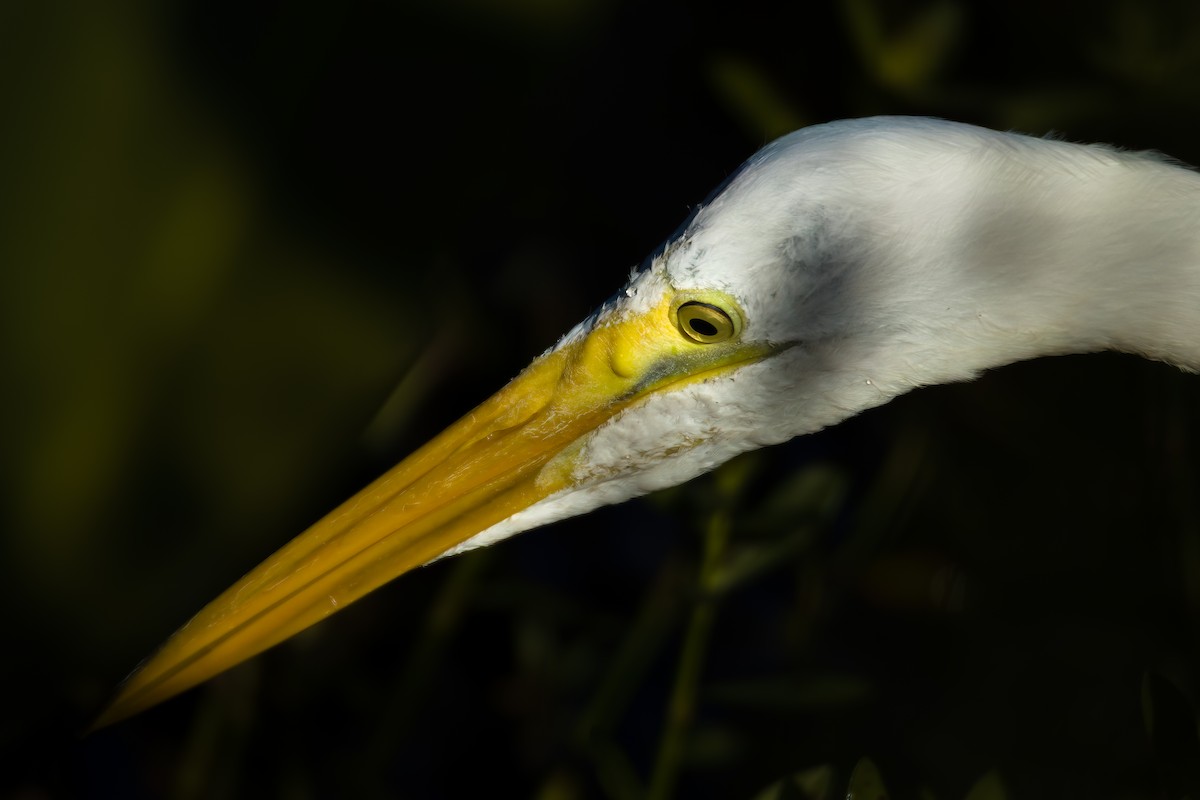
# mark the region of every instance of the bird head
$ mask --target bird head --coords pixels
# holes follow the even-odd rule
[[[131,676],[97,724],[106,725],[168,698],[289,637],[405,572],[448,555],[495,542],[527,529],[688,480],[741,452],[825,427],[922,384],[967,378],[984,368],[1048,349],[1040,328],[1027,336],[1022,314],[1041,312],[1034,301],[1013,303],[1022,286],[1020,275],[1003,273],[1009,261],[1028,271],[1032,257],[1007,259],[998,272],[970,274],[972,241],[1019,252],[1022,242],[987,238],[988,225],[1008,213],[1020,228],[1025,212],[1006,203],[1005,185],[1021,178],[1020,146],[978,129],[930,121],[864,120],[807,128],[771,144],[749,160],[623,288],[503,389],[274,554],[197,614]],[[1010,181],[978,180],[981,169]],[[1000,186],[978,202],[979,186]]]
[[[741,373],[786,351],[791,343],[768,336],[768,328],[749,317],[736,287],[674,282],[666,255],[636,273],[627,286],[529,366],[503,389],[274,554],[194,616],[128,678],[95,726],[110,724],[170,697],[303,630],[405,572],[445,556],[489,544],[526,529],[686,480],[759,443],[750,440],[762,422],[755,386],[742,384]]]

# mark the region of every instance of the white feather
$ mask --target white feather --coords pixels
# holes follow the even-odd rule
[[[608,318],[653,308],[668,291],[717,288],[737,298],[745,313],[744,338],[795,345],[723,377],[649,396],[588,435],[573,477],[574,485],[462,543],[453,553],[481,546],[529,528],[687,480],[744,451],[824,428],[918,386],[971,379],[983,370],[1036,356],[1112,349],[1132,352],[1194,370],[1200,367],[1200,175],[1157,156],[1037,138],[930,119],[887,117],[829,123],[787,135],[755,154],[645,271],[636,274],[618,299],[563,339],[571,342]]]

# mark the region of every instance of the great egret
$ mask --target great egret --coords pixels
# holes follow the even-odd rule
[[[755,154],[619,292],[495,395],[257,567],[188,622],[130,677],[97,724],[103,726],[156,704],[295,634],[410,569],[560,519],[688,480],[741,452],[818,430],[919,386],[970,379],[986,369],[1035,356],[1112,349],[1136,353],[1190,370],[1200,369],[1200,175],[1159,156],[1029,137],[933,119],[882,117],[812,126],[781,138]]]

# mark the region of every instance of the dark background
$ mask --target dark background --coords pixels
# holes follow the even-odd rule
[[[678,768],[677,798],[749,798],[779,778],[827,763],[844,775],[862,755],[874,759],[895,797],[961,798],[991,770],[1015,798],[1180,798],[1200,785],[1193,699],[1200,680],[1200,381],[1170,368],[1115,354],[1048,359],[1000,369],[973,384],[925,389],[821,434],[744,458],[686,487],[573,520],[413,573],[289,643],[165,705],[83,739],[80,735],[122,677],[188,616],[272,550],[498,387],[602,300],[742,160],[771,138],[808,123],[881,113],[922,114],[1167,153],[1200,164],[1200,12],[1194,4],[917,1],[693,5],[602,0],[419,0],[407,3],[9,2],[0,5],[0,332],[4,422],[0,600],[6,637],[0,704],[0,794],[24,797],[406,797],[640,798],[654,770]],[[719,518],[734,519],[729,561],[760,567],[718,599],[680,757],[664,768],[658,745],[695,593],[705,531]]]

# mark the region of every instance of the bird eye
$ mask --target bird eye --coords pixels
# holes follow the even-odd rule
[[[707,344],[720,342],[730,339],[736,332],[735,324],[729,313],[714,305],[698,301],[691,301],[681,304],[676,313],[678,327],[685,337],[697,343]]]

